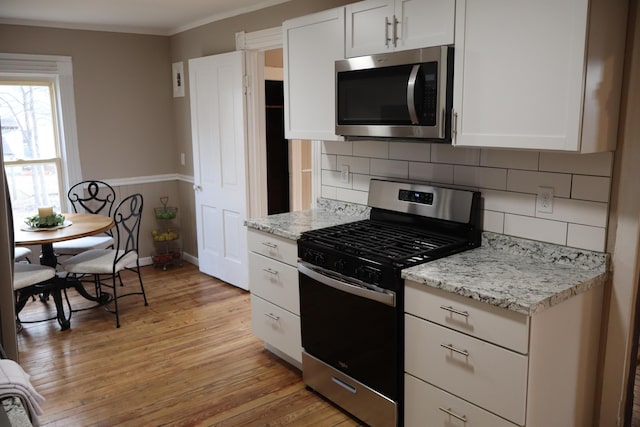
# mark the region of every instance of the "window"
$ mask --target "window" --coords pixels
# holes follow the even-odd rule
[[[11,195],[15,222],[19,223],[21,219],[35,214],[40,206],[53,206],[56,211],[68,212],[66,189],[82,179],[77,143],[71,57],[40,55],[0,54],[0,116],[3,145],[3,160]]]
[[[53,206],[56,212],[60,212],[62,207],[61,194],[64,194],[60,172],[62,163],[57,135],[55,95],[54,85],[49,81],[0,81],[0,119],[2,135],[4,165],[12,201],[14,216],[17,220],[35,214],[39,206]]]

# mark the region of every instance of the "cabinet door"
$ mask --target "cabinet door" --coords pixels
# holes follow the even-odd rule
[[[394,1],[380,0],[368,0],[346,6],[346,56],[350,57],[403,50],[453,44],[454,37],[455,0],[398,0]]]
[[[456,0],[454,96],[454,110],[457,115],[454,145],[467,146],[575,151],[580,149],[579,144],[583,94],[588,0],[527,0],[516,2],[508,0]]]
[[[454,44],[455,0],[395,0],[395,16],[398,21],[396,50],[402,50]]]
[[[346,57],[353,57],[385,52],[393,50],[394,45],[393,40],[394,22],[394,1],[380,0],[369,0],[352,4],[346,6]]]
[[[342,140],[343,138],[335,135],[335,60],[344,59],[344,8],[337,8],[283,22],[284,37],[283,46],[284,61],[285,129],[285,137],[289,139]]]

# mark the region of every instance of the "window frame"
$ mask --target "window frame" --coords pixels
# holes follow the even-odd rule
[[[68,211],[70,208],[66,193],[72,184],[82,181],[82,174],[78,146],[75,103],[73,84],[72,59],[68,56],[39,55],[23,54],[10,54],[0,53],[0,79],[15,80],[25,80],[46,79],[52,82],[54,90],[56,132],[60,151],[61,164],[60,171],[62,208]]]

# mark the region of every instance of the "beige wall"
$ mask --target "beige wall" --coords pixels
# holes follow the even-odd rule
[[[72,57],[79,151],[84,178],[111,179],[175,173],[178,159],[173,141],[173,129],[171,70],[168,37],[22,26],[0,25],[0,52],[9,53],[63,55]]]

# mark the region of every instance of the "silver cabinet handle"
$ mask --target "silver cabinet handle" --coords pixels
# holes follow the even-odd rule
[[[265,313],[265,317],[266,316],[275,321],[279,321],[279,316],[277,316],[271,313]]]
[[[457,135],[457,131],[458,113],[454,111],[452,113],[452,122],[451,127],[452,133],[455,137]]]
[[[389,43],[391,40],[389,37],[389,27],[391,24],[388,17],[385,17],[385,46],[388,47],[389,47]]]
[[[266,268],[262,270],[270,274],[274,275],[278,275],[279,273],[278,271],[270,269],[271,268]]]
[[[466,350],[462,350],[457,348],[451,344],[441,344],[441,347],[454,352],[466,356],[464,357],[469,357],[469,352]]]
[[[449,408],[447,408],[439,407],[438,409],[443,412],[465,423],[467,422],[466,416],[462,415],[459,415],[454,412]]]
[[[440,308],[446,311],[450,312],[454,314],[460,315],[464,317],[468,317],[469,315],[470,314],[466,311],[461,310],[453,308],[452,306],[447,306],[441,305]]]
[[[274,249],[278,247],[278,245],[270,242],[264,242],[261,244],[270,248]]]
[[[393,17],[393,43],[394,47],[397,47],[397,42],[399,38],[397,34],[397,30],[399,21],[397,19],[395,15]]]

